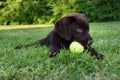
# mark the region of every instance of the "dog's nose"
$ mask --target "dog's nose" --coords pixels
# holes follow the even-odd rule
[[[87,44],[90,45],[94,42],[93,40],[89,40]]]

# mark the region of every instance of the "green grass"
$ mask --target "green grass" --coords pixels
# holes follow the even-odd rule
[[[44,27],[17,28],[7,29],[0,29],[0,80],[120,80],[120,22],[106,22],[101,23],[91,23],[90,26],[91,28],[90,33],[93,38],[94,38],[94,42],[93,46],[100,52],[106,56],[103,60],[98,60],[93,57],[90,56],[89,53],[83,52],[85,53],[77,54],[73,54],[68,50],[61,50],[60,54],[58,55],[54,58],[50,59],[48,56],[50,52],[49,53],[49,49],[45,46],[41,46],[35,47],[35,46],[18,50],[13,50],[14,47],[19,44],[25,44],[31,42],[33,42],[46,36],[53,28],[48,26]]]

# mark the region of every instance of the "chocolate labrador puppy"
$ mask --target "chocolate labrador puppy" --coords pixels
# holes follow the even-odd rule
[[[55,56],[59,53],[61,48],[69,48],[70,43],[74,41],[76,41],[80,43],[84,46],[84,49],[89,51],[90,53],[90,55],[92,55],[96,57],[98,59],[103,59],[104,56],[96,51],[95,49],[91,47],[91,45],[93,42],[93,40],[89,33],[89,24],[85,15],[84,14],[76,13],[73,13],[69,14],[64,17],[57,20],[55,24],[55,28],[44,38],[37,41],[33,43],[24,45],[19,45],[15,47],[15,49],[19,49],[23,47],[27,47],[32,46],[38,44],[42,45],[46,45],[50,47],[50,50],[51,54],[49,56],[50,58]]]

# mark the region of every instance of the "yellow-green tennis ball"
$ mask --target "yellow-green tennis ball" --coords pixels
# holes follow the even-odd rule
[[[71,52],[74,53],[82,53],[84,49],[84,47],[79,43],[75,41],[71,43],[69,47]]]

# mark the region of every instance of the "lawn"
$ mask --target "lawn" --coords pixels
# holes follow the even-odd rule
[[[64,50],[66,49],[61,50],[60,54],[55,57],[51,59],[48,56],[50,52],[49,53],[49,49],[45,46],[35,46],[18,50],[13,49],[16,45],[20,44],[24,44],[36,41],[46,36],[53,28],[52,26],[40,27],[36,25],[32,26],[34,27],[29,27],[29,25],[25,28],[21,28],[21,26],[13,27],[12,28],[3,26],[0,27],[0,80],[120,80],[120,22],[103,22],[99,23],[90,23],[90,33],[94,40],[94,42],[93,46],[101,53],[105,55],[105,58],[102,60],[98,60],[93,57],[90,56],[89,53],[85,52],[80,54],[74,54],[69,51],[70,50]]]

